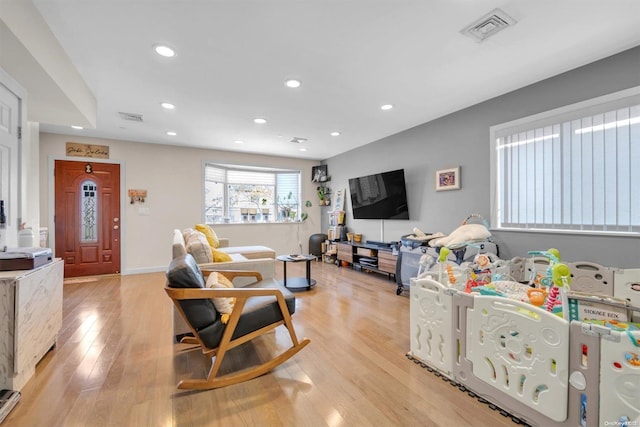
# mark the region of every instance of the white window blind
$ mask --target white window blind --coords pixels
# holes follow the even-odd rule
[[[494,162],[496,175],[494,192],[495,200],[492,218],[495,227],[537,230],[562,230],[635,233],[640,232],[640,143],[640,101],[637,96],[582,109],[529,123],[521,122],[513,127],[506,127],[494,132],[495,143]]]
[[[277,190],[277,199],[284,203],[291,204],[292,202],[296,202],[299,198],[298,190],[299,186],[299,178],[300,174],[296,172],[297,173],[277,173],[277,182],[276,186]],[[293,195],[289,198],[289,194]]]
[[[229,170],[227,173],[227,182],[230,184],[241,184],[264,185],[275,185],[275,175],[273,172],[269,173],[261,172],[238,170]]]
[[[221,168],[206,164],[205,167],[205,181],[212,182],[224,183],[226,179],[226,169]]]

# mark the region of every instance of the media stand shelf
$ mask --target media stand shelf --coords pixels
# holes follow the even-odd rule
[[[354,268],[383,274],[387,274],[389,279],[395,280],[397,257],[394,244],[378,242],[374,243],[352,243],[345,241],[339,241],[337,244],[337,255],[338,265],[341,265],[343,261],[349,264]]]

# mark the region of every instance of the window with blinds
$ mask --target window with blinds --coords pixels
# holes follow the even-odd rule
[[[634,89],[583,103],[575,106],[492,128],[492,168],[494,172],[492,222],[492,227],[525,230],[553,230],[607,233],[640,233],[640,126],[640,90]]]
[[[223,223],[263,222],[286,221],[298,218],[300,211],[300,171],[292,171],[230,165],[223,165],[204,163],[204,219],[206,223]]]

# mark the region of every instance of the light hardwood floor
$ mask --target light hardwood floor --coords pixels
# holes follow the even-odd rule
[[[172,340],[171,302],[163,291],[164,273],[99,278],[95,281],[70,283],[64,285],[64,319],[57,345],[39,364],[35,375],[22,390],[22,400],[2,424],[11,427],[58,426],[221,426],[328,426],[332,427],[371,426],[514,426],[513,422],[406,358],[409,347],[409,298],[405,295],[397,296],[395,284],[384,276],[318,262],[312,264],[312,276],[319,282],[312,291],[297,293],[297,307],[293,319],[299,336],[311,338],[311,345],[269,374],[241,384],[215,390],[196,392],[176,390],[177,380],[195,375],[204,376],[210,363],[199,351],[182,351]],[[282,327],[253,343],[248,343],[232,351],[225,362],[225,370],[262,360],[271,351],[288,345],[286,332]],[[289,263],[288,275],[303,275],[304,263]],[[277,263],[278,277],[282,277],[282,263]]]

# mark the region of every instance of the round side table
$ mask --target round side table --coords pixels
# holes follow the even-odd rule
[[[317,256],[311,255],[299,255],[295,256],[287,255],[279,255],[276,259],[283,262],[284,277],[283,284],[285,287],[292,291],[304,291],[312,289],[316,284],[316,280],[311,279],[311,261],[315,260]],[[292,262],[302,262],[306,262],[306,277],[287,277],[287,263]]]

